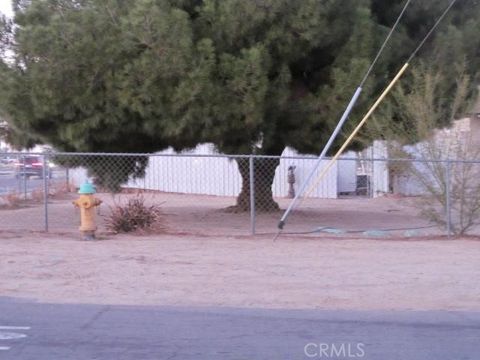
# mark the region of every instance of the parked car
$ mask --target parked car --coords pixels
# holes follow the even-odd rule
[[[18,158],[15,164],[15,177],[17,178],[25,176],[27,177],[36,176],[43,178],[44,174],[44,167],[43,158],[40,156],[30,155],[22,156]],[[48,178],[52,178],[52,171],[48,165],[46,171]]]
[[[4,158],[0,159],[0,163],[7,165],[13,164],[17,161],[16,160],[15,158],[6,157],[2,157]]]

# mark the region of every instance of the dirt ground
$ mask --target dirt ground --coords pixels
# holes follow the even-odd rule
[[[113,202],[125,201],[131,194],[115,198],[105,194],[98,195],[105,201],[100,210],[99,241],[83,242],[77,231],[78,215],[71,204],[74,194],[54,198],[49,205],[50,234],[42,233],[43,219],[43,206],[33,204],[16,209],[0,211],[0,296],[35,299],[46,302],[170,305],[310,309],[417,309],[480,310],[480,239],[475,237],[448,240],[418,216],[406,199],[384,198],[305,201],[301,210],[292,216],[284,234],[274,243],[272,239],[281,213],[259,215],[256,220],[257,237],[250,236],[250,218],[248,214],[232,214],[224,210],[235,202],[232,198],[167,194],[147,195],[148,202],[162,205],[164,233],[145,236],[108,234],[101,221]],[[327,233],[291,234],[287,232],[305,232],[323,226],[353,231],[335,236]],[[365,236],[361,231],[371,229],[391,230],[381,236]],[[417,229],[416,236],[406,238],[404,229]],[[286,207],[289,199],[280,199],[281,206]]]
[[[480,241],[474,239],[456,240],[375,240],[290,237],[283,237],[275,243],[270,237],[253,238],[245,237],[195,237],[183,235],[129,236],[104,236],[102,240],[91,242],[82,241],[71,235],[54,235],[2,233],[0,243],[0,295],[20,298],[31,298],[46,302],[205,306],[311,309],[415,309],[480,310]]]
[[[375,198],[360,198],[325,199],[308,199],[303,201],[289,217],[284,233],[302,233],[315,232],[315,229],[328,227],[341,231],[344,238],[350,236],[357,237],[361,232],[383,230],[387,233],[382,236],[405,237],[415,237],[445,235],[445,230],[434,226],[419,216],[417,207],[411,205],[416,199],[383,197]],[[163,214],[163,221],[167,232],[174,235],[225,236],[251,235],[250,213],[231,213],[224,210],[235,204],[235,198],[229,197],[164,193],[144,193],[147,204],[155,204],[161,207]],[[34,203],[30,202],[15,209],[0,209],[0,231],[43,231],[45,224],[44,205],[40,202]],[[76,197],[73,193],[56,196],[49,201],[48,210],[49,231],[53,233],[76,233],[79,223],[79,213],[71,203]],[[277,230],[277,224],[284,211],[271,213],[259,213],[255,218],[255,234],[269,234],[273,236]],[[97,194],[104,201],[99,210],[100,233],[106,231],[102,219],[109,214],[110,207],[116,204],[124,204],[136,194],[125,194],[113,196],[109,194]],[[277,201],[282,209],[286,209],[292,200],[278,197]]]

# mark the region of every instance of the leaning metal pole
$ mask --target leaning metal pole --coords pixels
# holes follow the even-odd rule
[[[410,63],[405,63],[395,77],[379,97],[366,114],[357,126],[345,141],[341,147],[322,170],[316,179],[316,183],[312,184],[307,192],[306,196],[308,196],[323,178],[329,170],[338,159],[343,153],[353,139],[373,113],[386,96],[391,90],[396,83],[401,77],[408,67]]]
[[[363,87],[358,87],[352,97],[348,105],[336,127],[318,158],[313,169],[298,191],[294,198],[290,203],[287,209],[279,222],[278,227],[279,229],[283,229],[287,218],[298,200],[302,195],[317,171],[337,136],[348,117],[360,95]]]

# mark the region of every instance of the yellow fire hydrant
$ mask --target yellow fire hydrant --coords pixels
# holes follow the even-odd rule
[[[95,232],[97,228],[95,217],[95,208],[103,202],[92,195],[96,193],[94,186],[88,182],[81,185],[79,191],[80,196],[77,200],[73,201],[73,204],[80,209],[81,224],[79,229],[83,235],[85,240],[95,240]]]

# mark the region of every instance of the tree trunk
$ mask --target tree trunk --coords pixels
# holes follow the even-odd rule
[[[263,212],[271,212],[279,210],[279,206],[273,199],[272,186],[275,174],[275,171],[280,162],[278,158],[253,158],[254,170],[254,184],[255,206],[256,211]],[[249,158],[236,158],[237,162],[242,179],[242,189],[237,199],[237,205],[229,209],[235,212],[245,212],[250,210],[250,167]]]

